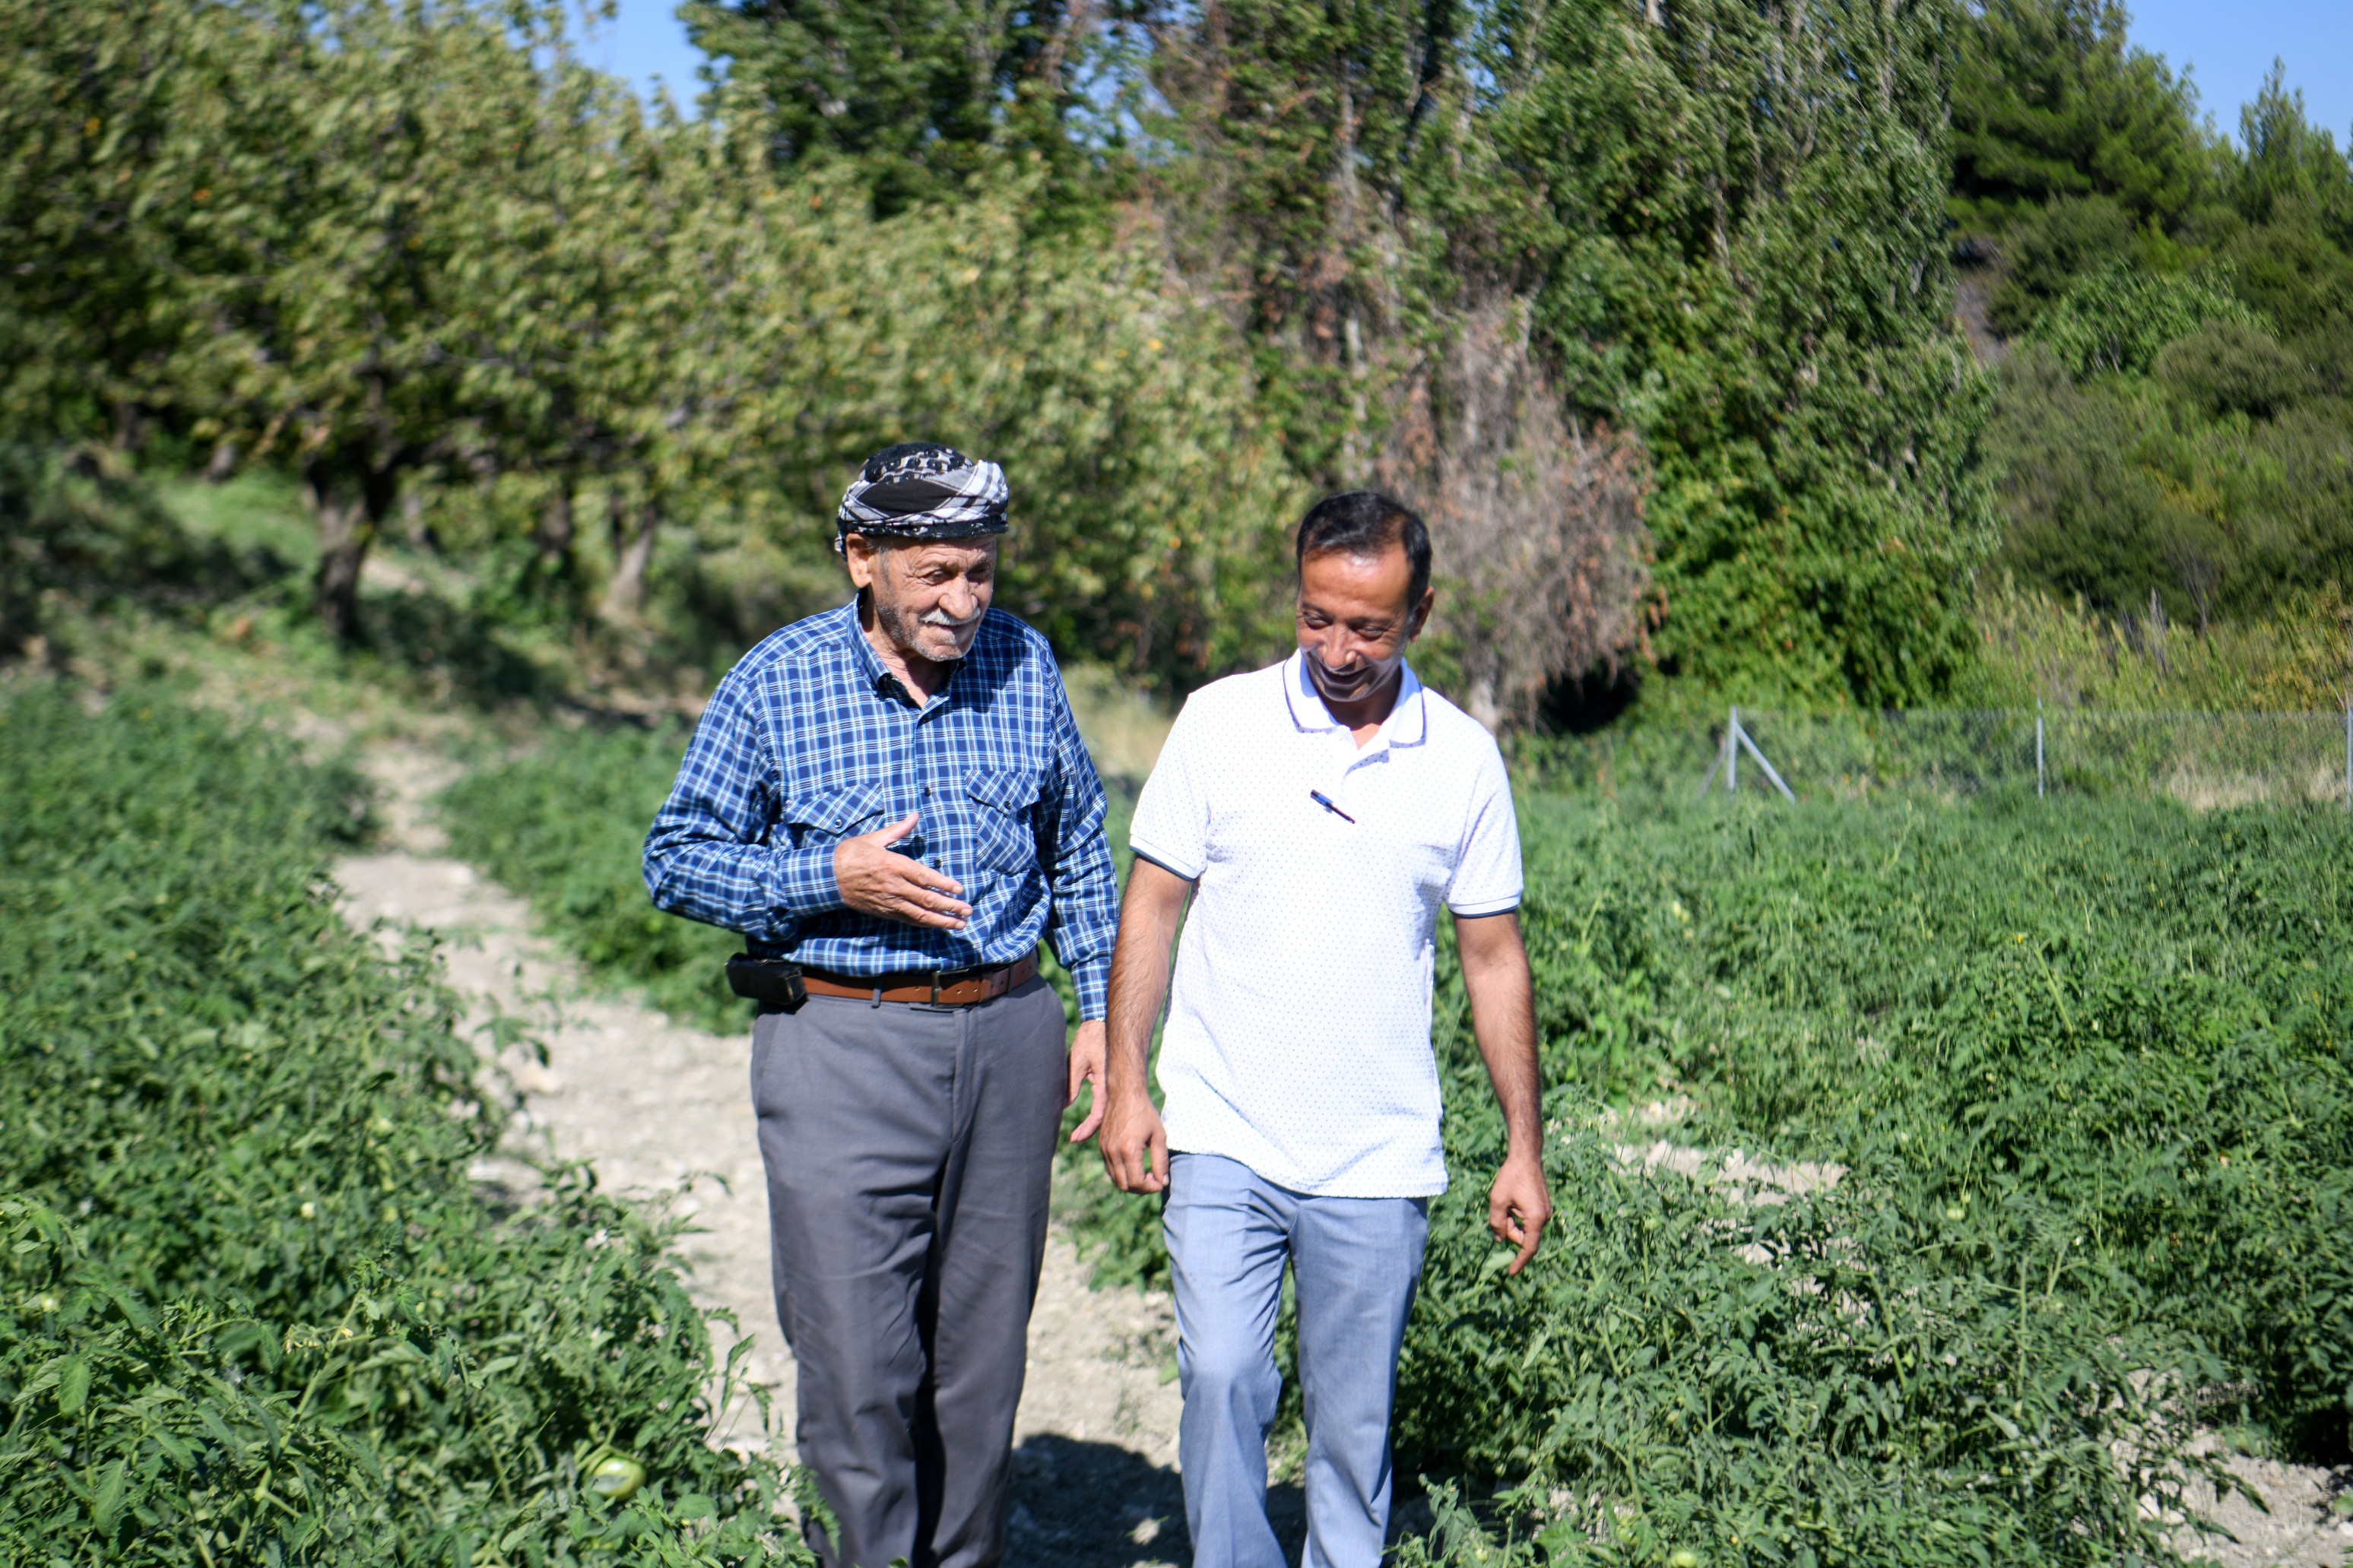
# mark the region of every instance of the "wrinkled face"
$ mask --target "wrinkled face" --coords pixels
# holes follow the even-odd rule
[[[969,650],[992,598],[999,542],[994,535],[953,541],[882,545],[853,532],[845,541],[844,555],[854,584],[871,594],[877,622],[902,653],[942,664],[961,659]]]
[[[1349,703],[1376,694],[1398,673],[1410,643],[1422,630],[1435,595],[1426,587],[1417,603],[1411,598],[1411,567],[1401,542],[1368,557],[1338,552],[1311,553],[1301,564],[1295,624],[1298,645],[1307,654],[1309,676],[1327,702]]]

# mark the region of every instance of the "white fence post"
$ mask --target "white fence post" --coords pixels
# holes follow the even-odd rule
[[[1775,788],[1787,799],[1794,803],[1794,794],[1744,727],[1736,727],[1736,737],[1741,746],[1745,747]]]
[[[1728,721],[1725,738],[1726,786],[1727,794],[1736,793],[1736,778],[1738,764],[1738,742],[1741,731],[1736,704],[1729,707]]]

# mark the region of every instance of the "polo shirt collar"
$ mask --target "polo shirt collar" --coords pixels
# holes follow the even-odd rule
[[[1400,686],[1391,711],[1372,742],[1364,749],[1367,752],[1384,746],[1409,746],[1423,744],[1427,737],[1427,716],[1424,689],[1409,663],[1402,666]],[[1295,650],[1284,667],[1283,691],[1294,726],[1302,733],[1339,731],[1343,729],[1314,686],[1306,667],[1305,650]]]

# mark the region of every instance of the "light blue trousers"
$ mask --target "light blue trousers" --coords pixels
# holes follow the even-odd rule
[[[1179,1453],[1195,1568],[1283,1568],[1280,1546],[1266,1514],[1266,1439],[1281,1390],[1272,1347],[1284,1266],[1293,1270],[1307,1445],[1304,1480],[1309,1528],[1303,1568],[1379,1568],[1391,1500],[1389,1430],[1398,1353],[1420,1267],[1427,1231],[1427,1200],[1335,1198],[1298,1194],[1266,1181],[1238,1162],[1210,1154],[1176,1153],[1164,1223],[1173,1267],[1182,1398]]]

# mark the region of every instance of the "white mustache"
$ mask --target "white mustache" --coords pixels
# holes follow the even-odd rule
[[[977,612],[972,616],[961,618],[953,617],[935,608],[919,617],[922,626],[951,630],[958,629],[976,623],[985,612]]]

